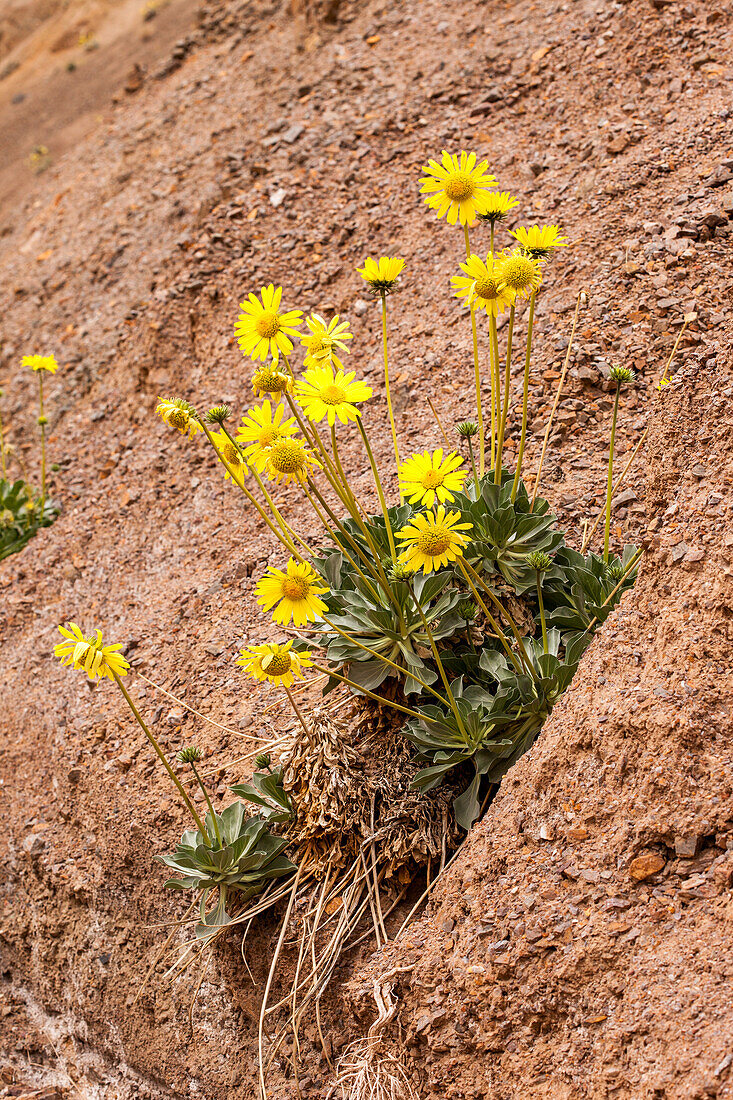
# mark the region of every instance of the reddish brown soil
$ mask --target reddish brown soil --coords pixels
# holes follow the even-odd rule
[[[106,1096],[255,1096],[256,1019],[273,936],[262,926],[248,945],[255,988],[243,968],[236,937],[215,955],[202,982],[191,1032],[188,1010],[199,974],[165,981],[161,964],[137,1001],[135,996],[181,901],[163,893],[153,854],[171,847],[184,817],[110,684],[90,687],[48,657],[59,622],[72,618],[126,643],[138,669],[247,739],[204,726],[133,675],[132,684],[170,751],[193,738],[206,749],[218,796],[247,773],[251,740],[290,721],[276,697],[252,693],[232,663],[240,642],[272,636],[252,597],[254,578],[280,551],[219,477],[202,448],[170,435],[152,413],[160,392],[247,407],[250,375],[231,334],[239,300],[252,288],[281,281],[292,305],[348,313],[357,336],[351,359],[378,392],[368,418],[387,462],[378,319],[353,269],[368,253],[404,254],[408,265],[402,291],[392,299],[392,342],[401,437],[416,448],[441,442],[424,400],[429,392],[449,424],[472,413],[470,331],[447,289],[462,248],[461,236],[423,208],[415,187],[421,163],[441,149],[473,148],[489,157],[502,186],[521,194],[525,219],[563,222],[575,247],[552,265],[537,327],[529,470],[534,467],[578,288],[589,292],[543,485],[560,517],[571,526],[600,506],[610,404],[602,373],[613,360],[634,365],[639,381],[625,400],[620,461],[649,424],[650,436],[616,513],[614,538],[649,541],[641,580],[591,648],[575,682],[531,756],[521,762],[435,895],[432,913],[385,952],[340,975],[324,1019],[334,1053],[369,1025],[371,979],[396,963],[415,967],[402,987],[399,1022],[420,1097],[705,1097],[730,1095],[730,783],[730,435],[733,158],[730,135],[731,14],[724,2],[487,3],[405,0],[402,4],[341,3],[336,23],[310,21],[276,2],[206,7],[182,65],[119,103],[87,138],[54,163],[7,212],[1,249],[3,407],[11,439],[32,463],[33,379],[17,366],[23,352],[54,350],[63,367],[48,387],[52,456],[62,464],[53,486],[64,512],[23,554],[0,564],[3,700],[2,1004],[3,1083]],[[301,1087],[305,1095],[325,1096],[331,1074],[306,1029]],[[680,347],[681,388],[659,395],[653,388],[686,312],[696,315]],[[638,886],[629,878],[629,861],[648,851],[665,856],[664,870]],[[297,1096],[286,1063],[273,1075],[272,1097]],[[282,494],[304,531],[316,533],[295,491]]]

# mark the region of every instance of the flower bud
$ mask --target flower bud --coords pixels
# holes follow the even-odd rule
[[[177,754],[177,758],[180,763],[194,763],[201,760],[203,755],[200,749],[194,746],[188,746],[183,749]]]
[[[271,763],[271,756],[267,753],[260,753],[255,758],[255,764],[258,769],[270,769]]]
[[[549,555],[541,551],[534,551],[527,556],[527,561],[530,566],[535,569],[538,573],[545,572],[552,567],[552,560]]]
[[[609,379],[614,382],[616,382],[619,386],[624,383],[628,383],[634,381],[634,373],[628,368],[620,366],[612,366],[609,371]]]
[[[209,423],[223,424],[231,415],[231,408],[226,403],[213,407],[206,412],[204,419]]]

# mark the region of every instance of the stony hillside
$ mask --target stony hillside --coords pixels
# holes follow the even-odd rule
[[[531,755],[521,762],[433,895],[432,906],[378,955],[366,943],[334,981],[322,1014],[328,1052],[335,1055],[374,1020],[373,981],[399,967],[389,1045],[403,1051],[422,1100],[598,1097],[696,1100],[733,1095],[730,981],[732,778],[730,773],[732,484],[731,395],[733,148],[731,141],[732,13],[723,1],[418,0],[300,4],[254,1],[207,5],[136,90],[105,97],[93,127],[7,201],[0,224],[2,409],[12,444],[31,462],[34,380],[18,366],[24,352],[53,350],[62,365],[47,394],[59,520],[0,568],[2,822],[6,848],[0,870],[0,1093],[111,1097],[256,1097],[256,1026],[274,933],[264,923],[248,937],[249,979],[234,935],[201,972],[166,979],[156,953],[186,905],[166,894],[153,855],[172,846],[184,819],[110,684],[91,688],[49,658],[59,621],[78,619],[125,643],[138,671],[240,736],[204,725],[138,676],[133,686],[170,749],[196,735],[219,796],[251,770],[252,739],[290,721],[280,704],[249,692],[232,663],[239,644],[265,636],[252,578],[277,551],[268,534],[225,488],[207,455],[168,433],[152,412],[160,392],[248,407],[249,373],[232,334],[240,300],[266,282],[281,283],[294,306],[349,315],[356,335],[351,359],[377,391],[372,423],[385,425],[378,316],[353,269],[367,254],[404,254],[408,268],[393,309],[398,431],[417,448],[441,443],[425,397],[431,395],[449,424],[472,413],[470,328],[447,290],[463,243],[419,201],[419,166],[442,149],[471,148],[489,158],[502,186],[522,196],[525,220],[562,222],[574,247],[552,270],[538,313],[529,469],[535,464],[579,289],[587,291],[543,489],[568,525],[598,510],[608,446],[608,364],[623,361],[638,372],[621,427],[620,461],[650,429],[616,512],[614,537],[642,540],[647,548],[640,580],[590,649],[572,686]],[[304,1028],[299,1094],[326,1097],[332,1077],[314,1025]],[[659,395],[654,386],[687,315],[677,362],[681,384]],[[286,1059],[271,1077],[270,1100],[299,1096]],[[292,516],[310,524],[293,489],[283,494]]]

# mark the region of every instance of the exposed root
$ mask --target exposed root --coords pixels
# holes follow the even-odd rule
[[[448,853],[458,848],[461,835],[451,811],[454,792],[447,784],[426,795],[410,788],[418,766],[390,713],[347,697],[315,710],[301,728],[297,727],[280,757],[283,767],[283,786],[290,796],[294,816],[282,827],[290,841],[289,854],[298,870],[290,879],[272,884],[229,922],[203,940],[194,938],[182,943],[171,971],[184,969],[236,925],[243,926],[242,954],[253,919],[285,903],[260,1009],[258,1036],[261,1100],[267,1100],[267,1074],[278,1053],[292,1061],[296,1078],[303,1018],[315,1019],[323,1054],[333,1070],[319,1012],[322,999],[346,949],[373,936],[378,947],[390,940],[387,922],[419,868],[445,867]],[[394,971],[374,986],[378,1017],[368,1036],[353,1047],[338,1065],[338,1086],[347,1100],[412,1100],[414,1093],[401,1065],[381,1048],[379,1036],[396,1011],[389,981]],[[293,953],[293,975],[270,1003],[279,962],[286,953]],[[268,1023],[278,1021],[274,1032]]]
[[[332,1097],[336,1089],[340,1090],[341,1100],[417,1100],[417,1096],[401,1063],[384,1048],[381,1035],[396,1013],[397,1003],[394,997],[392,980],[400,973],[409,972],[413,967],[394,968],[375,981],[373,987],[378,1016],[365,1037],[350,1045],[339,1060],[336,1082],[327,1095]]]

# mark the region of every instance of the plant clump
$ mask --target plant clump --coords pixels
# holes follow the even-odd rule
[[[634,382],[627,367],[611,370],[615,390],[605,510],[581,532],[563,532],[538,489],[559,389],[531,485],[525,471],[534,316],[552,264],[570,242],[557,225],[515,227],[507,248],[497,246],[496,234],[518,205],[473,153],[444,154],[426,166],[420,188],[430,209],[462,229],[463,246],[450,287],[471,326],[474,367],[466,370],[466,406],[452,443],[431,401],[444,445],[410,455],[397,430],[390,390],[389,319],[409,269],[404,257],[368,257],[358,272],[372,293],[381,321],[385,396],[394,463],[378,461],[373,444],[373,389],[344,364],[354,337],[346,320],[310,312],[282,308],[283,289],[270,283],[244,301],[234,330],[244,356],[253,360],[252,389],[258,400],[230,431],[230,405],[217,405],[203,415],[185,398],[160,398],[157,413],[192,446],[205,443],[282,549],[284,559],[255,581],[254,596],[273,624],[265,641],[243,647],[235,662],[258,689],[281,690],[293,711],[295,727],[258,755],[254,777],[230,786],[238,800],[217,812],[196,767],[198,750],[183,750],[178,762],[189,766],[209,809],[203,819],[98,640],[80,638],[94,653],[74,652],[72,664],[114,679],[195,820],[173,853],[159,858],[177,876],[166,885],[198,894],[197,941],[209,948],[224,928],[244,924],[282,902],[286,906],[264,998],[260,1027],[260,1070],[263,1095],[267,1068],[290,1030],[296,1051],[300,1021],[307,1008],[318,1005],[344,949],[371,929],[378,944],[388,938],[387,918],[418,871],[431,881],[486,808],[507,770],[530,748],[576,672],[583,652],[637,575],[641,551],[611,544],[614,451],[623,387]],[[267,1001],[292,912],[303,913],[296,936],[298,958],[291,990],[275,1005]],[[306,537],[300,513],[289,514],[279,494],[288,483],[317,521],[320,535]],[[340,445],[345,433],[361,448],[369,490],[344,458]],[[286,1007],[286,1018],[263,1057],[266,1018]],[[307,691],[316,681],[329,700],[309,706]],[[522,364],[521,393],[512,393],[514,359]],[[602,553],[589,547],[603,519]],[[294,360],[298,340],[305,359],[300,372]],[[518,448],[508,445],[511,425],[518,429]],[[508,314],[501,342],[496,318]],[[487,239],[471,242],[476,227]]]
[[[54,356],[29,355],[22,358],[22,366],[31,369],[37,377],[39,386],[39,408],[37,422],[40,429],[40,473],[41,487],[38,491],[29,481],[22,458],[6,439],[2,418],[0,414],[0,560],[22,550],[40,529],[52,525],[60,510],[58,505],[47,496],[47,471],[46,430],[48,419],[45,414],[43,385],[44,375],[55,373],[59,366]],[[17,463],[23,476],[11,480],[8,470],[9,465],[14,459]]]

